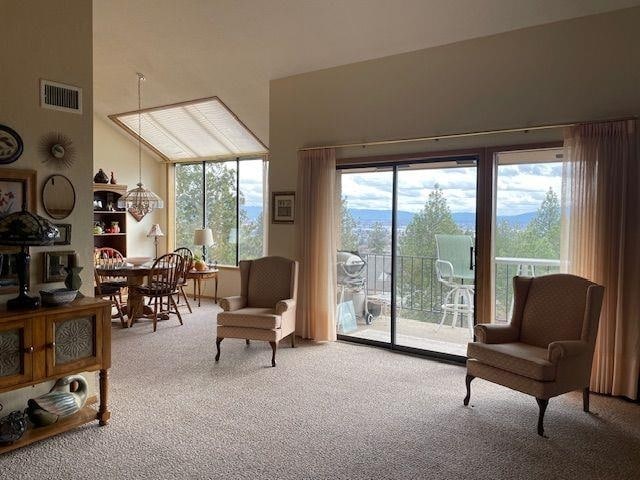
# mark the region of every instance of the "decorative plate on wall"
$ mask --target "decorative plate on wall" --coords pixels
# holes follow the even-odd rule
[[[21,137],[12,129],[4,125],[0,125],[0,164],[7,164],[15,162],[21,155],[23,151],[23,143]]]

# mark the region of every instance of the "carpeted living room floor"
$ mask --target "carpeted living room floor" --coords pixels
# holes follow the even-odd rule
[[[94,423],[0,457],[0,479],[202,479],[206,478],[279,479],[323,478],[544,479],[640,479],[640,406],[623,400],[592,395],[592,415],[581,412],[581,394],[567,394],[551,401],[546,420],[547,439],[536,435],[537,406],[533,398],[475,379],[470,409],[463,406],[465,368],[379,349],[340,342],[321,345],[302,343],[292,350],[286,340],[278,353],[278,366],[271,369],[269,344],[254,342],[247,348],[242,340],[224,340],[220,364],[215,364],[215,307],[210,302],[184,316],[185,326],[179,326],[175,318],[160,323],[156,334],[146,322],[124,331],[114,322],[111,379],[111,423],[102,429]]]

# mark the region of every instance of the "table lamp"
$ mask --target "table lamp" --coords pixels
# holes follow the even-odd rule
[[[193,242],[195,246],[202,246],[203,255],[203,259],[206,263],[206,248],[211,246],[214,244],[212,232],[211,228],[204,228],[202,229],[196,229],[194,233],[194,242]]]
[[[21,251],[17,255],[16,267],[18,276],[19,288],[19,297],[7,300],[7,310],[35,309],[41,305],[39,296],[34,297],[28,296],[28,281],[30,257],[27,246],[38,246],[51,245],[59,233],[57,228],[46,219],[36,214],[30,213],[23,207],[22,211],[12,213],[0,218],[0,245],[15,246],[21,246]]]
[[[158,237],[160,237],[164,236],[164,233],[162,232],[159,224],[153,224],[150,230],[147,235],[147,237],[153,237],[154,239],[155,251],[155,257],[157,260],[158,256]]]

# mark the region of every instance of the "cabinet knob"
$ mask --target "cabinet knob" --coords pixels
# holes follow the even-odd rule
[[[54,342],[52,342],[47,345],[48,348],[55,349],[56,345],[56,343]]]
[[[32,354],[34,352],[34,348],[33,346],[29,346],[24,348],[24,353]]]

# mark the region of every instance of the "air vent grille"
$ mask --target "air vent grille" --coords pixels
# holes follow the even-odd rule
[[[82,112],[82,89],[78,87],[63,84],[47,80],[41,80],[40,96],[41,98],[41,106],[45,108],[81,114]]]

